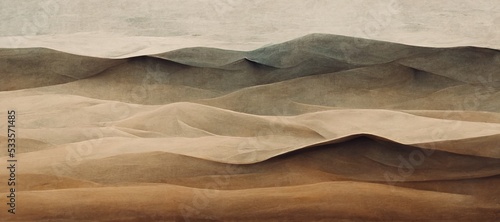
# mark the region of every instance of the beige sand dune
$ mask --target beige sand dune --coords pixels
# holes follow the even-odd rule
[[[207,106],[189,103],[174,103],[157,107],[148,107],[140,112],[133,113],[118,119],[114,112],[102,111],[105,106],[94,104],[80,112],[52,111],[23,117],[23,126],[27,129],[23,137],[48,143],[72,146],[79,146],[87,140],[100,138],[103,148],[96,148],[96,154],[107,149],[108,143],[120,143],[123,148],[118,152],[137,152],[134,147],[126,148],[131,140],[141,144],[142,149],[172,152],[223,162],[242,163],[258,162],[296,149],[327,143],[333,143],[360,135],[369,135],[404,144],[456,153],[489,157],[500,157],[499,151],[495,143],[500,135],[500,124],[430,118],[395,111],[360,109],[341,109],[309,113],[297,116],[285,117],[259,116],[235,112]],[[209,138],[214,147],[209,149],[201,147],[195,142]],[[68,135],[67,140],[51,138],[50,134],[58,135],[57,131]],[[162,140],[179,145],[172,147],[158,145]],[[140,136],[134,133],[135,129],[144,133]],[[89,125],[92,120],[96,121],[94,125]],[[62,122],[53,122],[57,118]]]
[[[275,183],[295,185],[306,184],[310,181],[353,180],[390,183],[417,181],[441,181],[480,178],[494,176],[499,173],[500,160],[493,158],[478,157],[455,154],[441,151],[429,150],[361,137],[350,141],[301,150],[250,165],[230,164],[221,163],[167,152],[149,151],[127,154],[115,154],[111,156],[98,158],[94,156],[87,158],[77,165],[67,170],[55,171],[51,164],[57,164],[57,156],[52,153],[50,161],[39,158],[39,163],[25,163],[23,171],[37,174],[61,176],[65,178],[76,178],[106,184],[114,184],[138,182],[147,183],[168,183],[201,188],[214,177],[224,178],[226,189],[249,189],[253,187],[262,187],[262,184]],[[271,181],[261,180],[246,181],[250,178],[267,177],[272,175],[276,178]],[[417,160],[418,164],[413,164],[414,153],[423,154],[422,160]],[[31,156],[23,157],[27,162],[32,160]],[[239,179],[247,183],[232,183]]]
[[[465,220],[494,221],[500,213],[500,117],[499,82],[500,54],[498,50],[474,47],[436,48],[414,46],[325,34],[312,34],[294,40],[249,51],[240,51],[201,47],[184,48],[160,53],[142,53],[96,57],[93,51],[75,53],[75,49],[63,44],[57,51],[43,48],[0,49],[3,79],[0,83],[0,106],[17,112],[18,204],[17,214],[8,221],[95,221],[196,220],[251,221],[274,220],[286,221],[377,220]],[[0,168],[6,168],[7,153],[1,153]],[[0,195],[6,196],[7,185],[1,182]],[[0,135],[0,146],[7,146],[7,137]],[[0,221],[8,216],[3,208],[0,212]],[[0,173],[0,181],[7,181],[6,175]],[[7,119],[7,113],[1,112],[0,118]]]

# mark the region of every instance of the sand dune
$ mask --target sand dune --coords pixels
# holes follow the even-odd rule
[[[167,152],[151,151],[144,150],[139,153],[124,154],[118,153],[108,157],[102,157],[90,156],[76,166],[64,171],[55,171],[50,164],[58,164],[57,152],[64,151],[51,152],[47,154],[51,159],[39,159],[39,163],[34,163],[32,155],[24,155],[23,159],[31,163],[24,163],[24,171],[40,175],[52,175],[67,178],[83,179],[104,184],[114,184],[138,182],[145,183],[162,183],[179,184],[185,186],[202,188],[208,182],[216,177],[229,181],[220,189],[249,189],[253,187],[261,187],[265,184],[272,183],[296,185],[306,184],[310,181],[337,181],[354,180],[387,183],[400,183],[416,181],[442,181],[480,178],[494,176],[499,173],[500,160],[492,158],[468,156],[433,150],[424,149],[363,137],[341,143],[325,145],[293,152],[275,157],[265,161],[249,165],[227,164]],[[259,180],[247,180],[251,178],[264,178],[271,176],[275,177],[273,181]],[[412,164],[415,154],[424,156],[421,160],[417,160],[418,164]],[[238,183],[238,178],[247,183]]]
[[[79,221],[212,220],[230,221],[239,220],[320,221],[343,220],[466,220],[494,221],[500,213],[500,142],[500,74],[500,54],[498,50],[474,47],[437,48],[421,47],[325,34],[312,34],[294,40],[249,51],[236,51],[202,47],[186,48],[160,53],[117,58],[76,55],[44,48],[0,49],[3,79],[0,83],[0,106],[17,112],[18,204],[17,214],[8,221]],[[0,167],[5,168],[8,153],[1,153]],[[0,195],[7,196],[8,185],[1,182]],[[7,135],[0,135],[0,146],[7,146]],[[0,221],[8,216],[5,210],[0,210]],[[8,180],[6,175],[0,174],[0,181]],[[2,111],[0,118],[7,119],[7,113]]]
[[[290,117],[260,116],[242,113],[191,103],[174,103],[162,106],[150,106],[142,109],[138,108],[121,117],[110,111],[110,105],[93,105],[76,112],[68,112],[64,109],[60,112],[51,111],[47,113],[40,112],[36,115],[23,115],[23,126],[27,129],[23,137],[47,143],[65,144],[100,138],[104,141],[108,138],[115,140],[119,138],[137,140],[141,140],[143,148],[180,153],[222,162],[245,163],[264,160],[281,153],[325,143],[331,143],[362,135],[368,135],[404,144],[456,153],[489,157],[500,157],[499,151],[492,142],[497,140],[500,135],[500,125],[495,123],[452,120],[425,117],[396,111],[359,109],[340,109],[309,113]],[[188,141],[198,141],[209,137],[215,147],[209,150],[199,147],[197,143]],[[163,146],[156,144],[162,140],[180,144],[176,147]],[[56,132],[72,135],[62,139],[49,138]],[[135,152],[132,146],[130,149],[124,148],[119,152]],[[53,122],[53,118],[58,118],[62,122]],[[97,121],[91,126],[92,120]]]
[[[97,188],[91,189],[66,189],[49,192],[23,192],[21,200],[27,204],[32,204],[43,202],[48,204],[39,205],[19,217],[22,220],[31,220],[43,214],[46,221],[62,218],[80,218],[84,220],[123,221],[166,220],[182,220],[187,217],[197,220],[287,220],[298,221],[314,219],[319,220],[345,219],[358,220],[378,220],[382,219],[401,220],[413,218],[418,213],[422,219],[454,220],[459,213],[461,220],[487,220],[495,217],[496,213],[494,209],[486,203],[465,195],[407,189],[361,182],[329,182],[308,185],[273,188],[259,188],[248,190],[225,191],[203,190],[169,185]],[[61,202],[60,198],[68,198],[74,201]],[[301,204],[290,204],[290,201],[297,201]],[[370,198],[367,198],[366,192],[371,193]],[[196,200],[197,196],[202,195],[201,200]],[[101,198],[92,198],[94,195]]]
[[[13,90],[46,86],[65,83],[80,79],[83,79],[98,74],[106,69],[123,62],[120,60],[114,60],[80,56],[70,54],[42,48],[30,48],[28,49],[0,49],[0,64],[2,67],[2,76],[5,80],[1,82],[0,91]],[[77,69],[74,67],[80,67]]]

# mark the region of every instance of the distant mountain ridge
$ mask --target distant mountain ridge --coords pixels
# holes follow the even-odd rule
[[[495,71],[500,69],[500,58],[498,50],[470,47],[444,48],[433,48],[417,47],[394,43],[327,34],[311,34],[306,36],[286,42],[245,52],[200,47],[180,49],[159,54],[117,59],[99,58],[75,55],[44,48],[12,49],[0,49],[0,63],[4,80],[0,86],[0,90],[12,90],[66,83],[95,76],[113,67],[125,64],[143,57],[157,58],[197,68],[228,69],[239,69],[244,62],[271,69],[286,69],[290,76],[281,75],[276,81],[297,77],[321,73],[335,72],[355,68],[382,64],[396,61],[401,64],[424,71],[428,71],[454,79],[471,83],[481,82],[470,72],[476,70],[487,79],[492,74],[495,82],[500,81],[500,75]],[[460,68],[463,63],[467,63],[467,68]],[[149,70],[156,67],[144,67]],[[15,84],[6,84],[8,81]]]

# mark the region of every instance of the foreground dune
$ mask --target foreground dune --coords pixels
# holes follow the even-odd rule
[[[51,192],[22,192],[21,200],[26,204],[34,205],[43,201],[47,205],[39,205],[18,218],[29,220],[36,218],[48,221],[61,218],[78,218],[82,220],[122,221],[181,220],[187,217],[193,220],[288,220],[294,221],[315,220],[336,220],[347,219],[370,220],[413,218],[416,214],[421,219],[455,220],[458,213],[461,220],[482,220],[494,218],[498,212],[490,203],[477,200],[467,195],[397,188],[385,185],[360,182],[328,182],[307,185],[272,188],[257,188],[246,190],[222,191],[218,190],[196,189],[170,185],[127,186],[89,189],[64,189]],[[61,199],[70,199],[73,201],[61,201]],[[45,215],[41,219],[40,214]]]
[[[500,58],[499,50],[473,47],[427,48],[323,34],[315,34],[251,51],[235,51],[198,47],[117,59],[75,55],[43,48],[0,49],[3,80],[0,84],[0,106],[7,110],[16,110],[17,148],[17,215],[9,215],[6,209],[0,211],[0,221],[152,221],[270,220],[289,221],[322,220],[396,220],[493,221],[500,216],[500,113]],[[0,166],[5,170],[9,156],[5,151],[0,156]],[[10,186],[1,182],[0,195],[7,196]],[[7,147],[7,135],[0,135],[0,146]],[[8,181],[8,175],[0,174],[0,181]],[[3,110],[0,117],[7,120],[7,113]]]

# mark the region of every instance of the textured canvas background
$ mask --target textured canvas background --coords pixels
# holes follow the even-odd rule
[[[210,46],[249,50],[265,45],[292,39],[311,33],[327,33],[427,46],[447,46],[468,45],[499,48],[500,42],[500,1],[483,0],[477,1],[458,0],[424,1],[412,1],[390,0],[379,1],[357,0],[318,1],[314,0],[293,0],[263,1],[223,0],[219,1],[205,0],[192,1],[170,0],[130,1],[131,0],[89,1],[38,0],[12,1],[1,0],[0,5],[0,36],[17,36],[50,35],[51,39],[35,39],[19,41],[0,39],[0,46],[5,47],[29,46],[48,44],[52,41],[60,43],[65,41],[88,42],[93,40],[120,48],[124,47],[125,42],[132,41],[136,46],[138,41],[145,47],[162,43],[165,37],[169,37],[173,45],[186,46]],[[116,38],[127,38],[120,43],[116,43]],[[131,38],[131,36],[147,36],[151,38]]]

